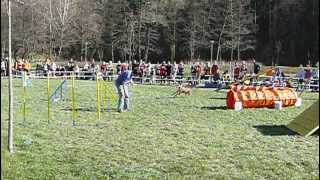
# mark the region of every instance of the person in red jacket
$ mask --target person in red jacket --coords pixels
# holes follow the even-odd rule
[[[240,78],[240,70],[241,70],[238,64],[236,63],[235,62],[234,75],[234,79],[237,80]]]
[[[167,76],[167,69],[166,65],[167,67],[165,60],[160,67],[160,75],[161,79],[165,79]],[[165,80],[164,81],[165,83]],[[162,84],[162,81],[161,82]]]
[[[214,62],[211,68],[211,80],[214,80],[215,81],[219,79],[218,76],[219,78],[219,67],[217,61],[214,61]]]

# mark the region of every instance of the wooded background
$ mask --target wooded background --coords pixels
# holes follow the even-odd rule
[[[54,56],[60,60],[72,58],[76,60],[83,61],[93,57],[98,60],[109,61],[126,61],[143,59],[154,63],[164,61],[189,61],[195,59],[210,60],[212,44],[213,50],[213,59],[231,60],[254,58],[258,61],[267,64],[291,65],[306,64],[309,60],[313,63],[318,62],[319,44],[319,0],[183,0],[70,0],[24,0],[24,4],[12,2],[12,45],[15,57],[24,55],[35,56],[40,54]],[[1,0],[1,39],[2,55],[6,54],[8,47],[8,27],[7,0]]]

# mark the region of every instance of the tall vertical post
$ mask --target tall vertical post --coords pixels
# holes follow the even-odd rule
[[[10,153],[13,153],[13,98],[12,79],[12,72],[11,67],[12,69],[12,64],[11,39],[11,0],[8,0],[8,8],[9,26],[9,50],[8,48],[9,54],[8,65],[9,75],[8,73],[9,79],[9,87],[8,85],[9,91],[9,116],[8,133],[8,148]]]
[[[213,45],[214,41],[212,40],[210,41],[211,45],[211,58],[210,59],[212,65],[213,62]]]

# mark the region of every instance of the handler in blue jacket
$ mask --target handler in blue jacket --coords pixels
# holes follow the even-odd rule
[[[129,85],[132,81],[132,75],[131,71],[128,71],[126,64],[122,64],[120,68],[120,72],[121,71],[118,77],[115,82],[115,86],[116,85],[119,97],[118,104],[118,112],[128,111],[129,109]]]

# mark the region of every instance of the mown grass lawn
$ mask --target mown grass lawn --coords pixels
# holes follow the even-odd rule
[[[1,144],[2,178],[7,179],[119,179],[127,178],[154,179],[167,177],[169,179],[195,178],[222,179],[319,179],[319,136],[315,135],[307,138],[295,135],[283,127],[314,102],[318,100],[318,94],[307,93],[303,94],[303,106],[299,108],[290,107],[280,111],[272,109],[249,109],[239,112],[225,109],[225,91],[216,92],[208,89],[195,89],[192,97],[185,97],[169,98],[175,89],[171,87],[134,85],[132,89],[132,111],[120,114],[115,111],[115,104],[107,104],[101,120],[97,120],[95,96],[95,81],[76,81],[76,96],[78,112],[75,127],[72,126],[70,106],[70,99],[53,106],[53,117],[49,125],[47,119],[46,80],[34,80],[32,89],[28,89],[27,117],[26,122],[23,121],[21,109],[22,105],[20,80],[15,80],[14,89],[15,96],[14,153],[10,155],[7,150],[8,99],[7,86],[7,81],[2,79],[1,92]],[[56,86],[60,81],[53,81],[51,86]]]

